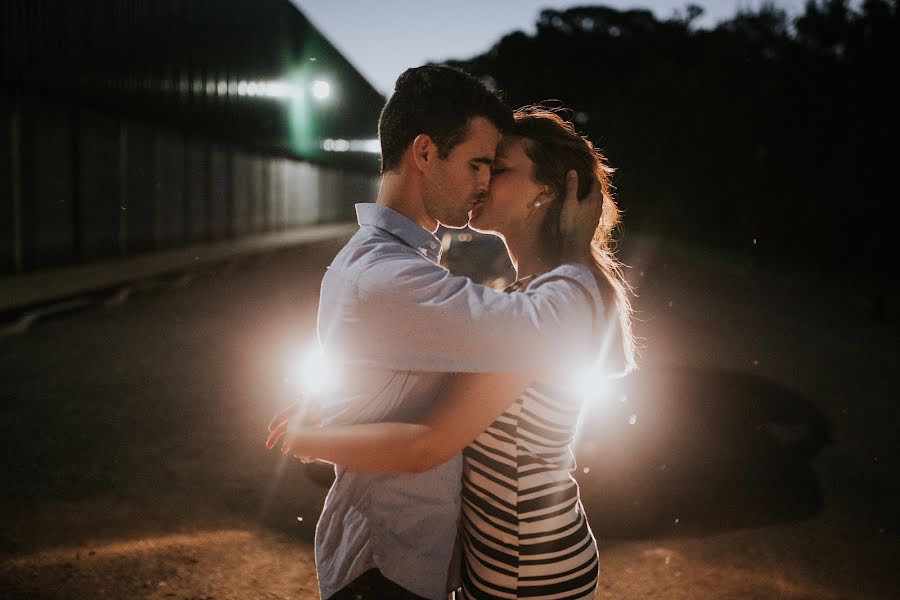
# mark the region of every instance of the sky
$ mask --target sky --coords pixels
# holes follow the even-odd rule
[[[667,18],[690,3],[704,7],[705,13],[698,23],[701,27],[709,27],[734,15],[738,8],[757,8],[761,0],[656,0],[648,2],[617,0],[575,2],[562,0],[291,0],[348,60],[385,96],[389,95],[396,79],[406,68],[449,58],[468,58],[486,51],[505,34],[517,30],[534,33],[534,23],[543,8],[563,9],[581,5],[601,4],[619,9],[649,8],[660,18]],[[801,12],[805,0],[775,0],[775,4],[793,14]]]

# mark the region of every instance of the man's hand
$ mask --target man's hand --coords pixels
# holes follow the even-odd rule
[[[578,201],[578,176],[575,170],[571,170],[567,173],[566,182],[566,190],[560,215],[560,231],[563,242],[563,260],[586,261],[590,259],[590,245],[601,217],[603,200],[601,187],[596,178],[592,178],[590,190],[587,196],[582,200]]]

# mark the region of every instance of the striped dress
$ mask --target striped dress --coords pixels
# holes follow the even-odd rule
[[[532,383],[507,410],[464,451],[464,472],[462,492],[462,541],[463,557],[461,567],[463,599],[520,599],[569,600],[593,598],[599,575],[598,551],[579,498],[578,486],[571,474],[576,464],[571,449],[582,403],[570,393],[548,384]],[[528,284],[521,279],[506,291],[518,291]]]

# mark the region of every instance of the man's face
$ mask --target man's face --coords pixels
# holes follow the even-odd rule
[[[490,169],[500,137],[498,129],[489,121],[482,117],[473,117],[468,124],[466,138],[452,149],[446,159],[437,158],[434,168],[425,181],[424,205],[428,214],[444,226],[458,228],[466,226],[469,220],[469,213],[477,203],[483,200],[490,188]]]
[[[504,136],[492,166],[492,177],[490,190],[471,212],[470,227],[478,232],[495,233],[505,237],[528,231],[528,224],[534,213],[534,201],[546,187],[534,179],[534,164],[526,152],[523,139],[513,136]]]

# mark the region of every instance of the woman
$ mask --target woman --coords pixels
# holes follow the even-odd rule
[[[299,456],[314,456],[363,472],[420,472],[434,467],[464,449],[465,463],[461,529],[463,598],[593,598],[598,576],[597,548],[578,498],[578,487],[570,472],[576,467],[571,449],[581,406],[580,399],[557,383],[565,380],[555,373],[533,374],[459,374],[452,377],[422,423],[387,423],[295,429],[283,450]],[[582,259],[593,268],[604,305],[595,311],[595,340],[600,358],[608,372],[621,374],[633,369],[634,347],[631,333],[628,288],[608,243],[620,216],[610,193],[610,170],[601,154],[557,114],[537,106],[517,110],[515,131],[503,139],[493,166],[489,198],[472,209],[471,228],[497,234],[504,240],[518,278],[508,291],[523,291],[534,279],[560,265],[565,241],[560,237],[559,219],[569,171],[578,173],[579,199],[587,197],[592,181],[598,181],[603,200],[602,214],[590,247],[584,249]]]

